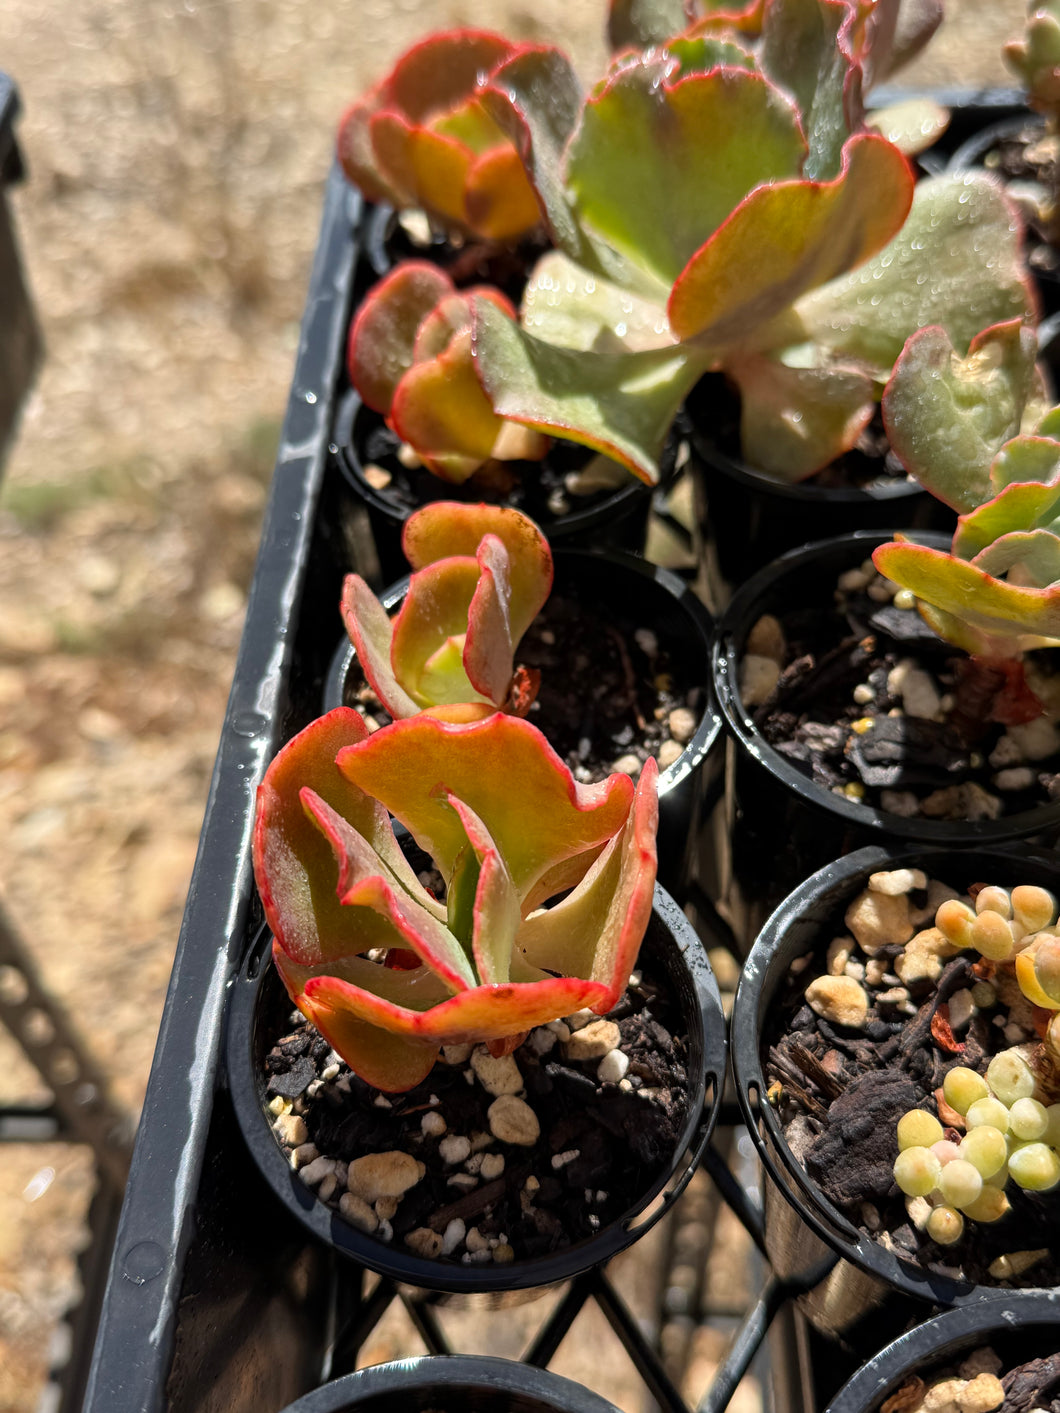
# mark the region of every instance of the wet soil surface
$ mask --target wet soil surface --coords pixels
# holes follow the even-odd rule
[[[936,1095],[948,1070],[960,1064],[984,1074],[993,1054],[1034,1037],[1031,1031],[1013,1032],[1005,1006],[980,1007],[956,1037],[950,1027],[948,1002],[975,983],[975,953],[961,953],[946,963],[937,981],[910,981],[904,988],[891,969],[904,947],[886,944],[866,960],[854,945],[853,962],[869,1000],[867,1017],[856,1029],[823,1019],[804,1000],[808,983],[826,971],[820,952],[795,965],[773,1002],[766,1034],[766,1074],[789,1147],[827,1198],[863,1232],[899,1256],[946,1277],[992,1285],[1050,1287],[1060,1283],[1060,1255],[1055,1242],[1060,1223],[1060,1192],[1032,1193],[1010,1181],[1006,1189],[1012,1210],[997,1223],[966,1222],[963,1237],[953,1245],[942,1247],[914,1228],[891,1170],[898,1153],[896,1123],[910,1108],[923,1107],[941,1120],[948,1138],[959,1141],[963,1131],[948,1127]],[[1048,1249],[1051,1253],[1023,1274],[1003,1282],[989,1275],[989,1264],[1005,1253]],[[844,936],[847,928],[842,911],[821,932],[827,938]],[[911,906],[922,909],[928,897],[925,890],[910,894]],[[881,977],[874,967],[887,964]],[[930,915],[920,925],[931,927]]]
[[[998,722],[977,720],[978,698],[1001,691],[1006,684],[1000,675],[984,681],[968,673],[968,656],[936,637],[914,609],[900,609],[883,593],[881,601],[863,590],[840,595],[840,603],[793,609],[781,617],[786,647],[783,669],[772,693],[754,712],[755,723],[765,740],[813,781],[827,789],[899,815],[951,819],[994,819],[1060,800],[1056,732],[1048,721],[1010,730]],[[1049,700],[1059,680],[1060,655],[1051,650],[1028,655],[1040,690]]]
[[[613,612],[600,613],[573,596],[553,594],[520,642],[515,663],[541,671],[540,689],[527,718],[542,731],[581,783],[600,781],[617,769],[635,775],[650,754],[660,758],[661,768],[673,762],[700,722],[706,687],[688,682],[681,662],[672,660],[651,629],[625,621]],[[346,688],[346,701],[382,725],[390,721],[354,659]]]
[[[505,1142],[493,1135],[490,1110],[498,1096],[486,1089],[477,1072],[486,1047],[448,1046],[427,1079],[406,1094],[384,1095],[355,1076],[312,1027],[302,1020],[269,1051],[266,1061],[267,1096],[291,1099],[317,1152],[337,1161],[336,1181],[324,1189],[336,1210],[346,1188],[342,1179],[352,1161],[371,1153],[405,1152],[423,1164],[426,1171],[387,1217],[379,1206],[374,1235],[423,1254],[469,1265],[537,1257],[589,1238],[636,1205],[674,1154],[687,1113],[687,1040],[675,1032],[681,1021],[676,1005],[656,981],[636,976],[608,1019],[617,1023],[618,1048],[600,1075],[604,1057],[575,1058],[578,1030],[563,1022],[535,1029],[513,1055],[508,1094],[518,1093],[536,1116],[537,1141]],[[585,1012],[570,1019],[584,1030],[599,1020]],[[434,1250],[424,1231],[445,1239],[450,1250]]]

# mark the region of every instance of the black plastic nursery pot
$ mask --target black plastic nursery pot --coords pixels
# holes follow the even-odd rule
[[[555,577],[553,592],[579,604],[595,605],[605,618],[632,631],[647,627],[689,688],[700,687],[697,728],[678,758],[659,774],[660,813],[658,838],[659,882],[680,896],[692,869],[702,807],[721,774],[721,722],[710,692],[710,659],[714,619],[694,591],[675,574],[631,554],[616,550],[595,552],[561,549],[554,553]],[[356,656],[352,643],[344,639],[334,655],[325,686],[323,709],[356,704],[345,690]],[[407,575],[380,596],[385,609],[396,609],[407,591]],[[528,719],[541,725],[533,710]]]
[[[771,908],[805,876],[831,860],[871,841],[902,840],[937,846],[987,845],[1034,835],[1053,841],[1060,826],[1060,801],[994,819],[961,821],[899,816],[831,792],[808,777],[764,740],[739,695],[739,666],[749,632],[762,614],[781,615],[798,603],[819,603],[830,610],[837,575],[862,563],[876,546],[892,539],[889,533],[863,531],[803,546],[762,570],[738,591],[717,625],[713,664],[715,698],[732,738],[727,755],[724,829],[720,835],[719,891],[748,943]],[[943,536],[915,535],[917,542],[949,547]]]
[[[264,1054],[282,1030],[292,1006],[262,944],[251,952],[235,984],[229,1005],[227,1048],[229,1086],[238,1123],[257,1168],[286,1213],[304,1225],[318,1242],[360,1265],[406,1285],[456,1298],[482,1298],[494,1305],[500,1292],[539,1291],[603,1264],[643,1235],[671,1208],[693,1173],[716,1123],[726,1065],[726,1033],[720,995],[702,943],[672,898],[657,886],[653,910],[640,956],[665,978],[680,1007],[689,1049],[688,1113],[674,1154],[631,1208],[590,1238],[542,1256],[499,1265],[474,1266],[428,1259],[360,1232],[322,1202],[293,1170],[270,1129],[264,1106]]]
[[[550,1372],[494,1357],[449,1355],[410,1359],[370,1367],[333,1381],[290,1405],[283,1413],[617,1413],[614,1405],[578,1384]]]
[[[26,283],[6,189],[20,180],[23,174],[22,159],[15,135],[15,125],[20,106],[17,90],[8,75],[0,73],[0,476],[7,449],[13,437],[21,407],[33,383],[41,357],[41,340],[31,298]]]
[[[1057,858],[1028,848],[936,848],[906,844],[869,846],[830,863],[797,887],[768,918],[744,964],[731,1019],[731,1054],[739,1101],[765,1171],[763,1200],[765,1247],[775,1272],[806,1287],[800,1303],[814,1327],[859,1347],[877,1348],[881,1338],[903,1329],[910,1316],[910,1300],[938,1306],[975,1307],[981,1304],[999,1307],[1025,1292],[942,1276],[903,1258],[859,1230],[820,1190],[790,1149],[772,1105],[767,1101],[763,1057],[770,1009],[797,957],[825,951],[834,933],[831,926],[877,871],[916,867],[956,888],[983,881],[1008,886],[1023,882],[1055,889],[1060,876]]]
[[[1060,1352],[1060,1292],[1047,1292],[1012,1292],[1003,1309],[989,1305],[963,1308],[942,1313],[908,1331],[875,1355],[848,1381],[829,1404],[826,1413],[878,1413],[884,1401],[915,1374],[930,1383],[942,1368],[959,1362],[978,1349],[990,1347],[1002,1361],[1002,1373],[1029,1361]]]
[[[378,488],[368,478],[365,469],[380,452],[373,449],[373,438],[384,438],[385,455],[390,455],[394,443],[380,415],[365,407],[354,390],[348,388],[338,404],[332,438],[336,464],[367,510],[383,581],[391,581],[407,567],[401,548],[401,529],[410,512],[432,500],[460,500],[476,503],[491,497],[529,514],[554,547],[617,547],[639,552],[644,546],[654,488],[626,473],[617,487],[581,497],[563,491],[563,476],[578,471],[594,454],[571,442],[555,442],[545,458],[561,500],[559,508],[541,480],[540,463],[518,463],[525,469],[521,482],[509,494],[489,497],[476,479],[455,486],[421,469],[416,478],[416,494],[408,496],[389,486]],[[673,476],[679,443],[675,435],[667,445],[659,484],[666,485]]]

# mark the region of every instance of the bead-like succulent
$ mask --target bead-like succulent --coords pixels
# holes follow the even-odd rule
[[[856,19],[854,6],[827,0],[765,0],[761,38],[753,47],[737,32],[708,30],[616,56],[606,78],[585,100],[570,68],[531,53],[510,64],[482,100],[522,150],[544,207],[555,249],[541,259],[527,286],[518,324],[489,302],[474,297],[473,347],[480,378],[497,414],[594,446],[652,483],[662,445],[682,399],[705,371],[722,370],[740,392],[743,458],[783,480],[803,479],[852,446],[873,414],[879,391],[910,332],[940,322],[963,351],[984,323],[1031,316],[1032,303],[1021,262],[1019,222],[997,183],[979,173],[915,182],[900,150],[861,123],[862,57],[838,38]]]
[[[481,718],[499,709],[525,716],[536,695],[539,673],[514,666],[514,649],[548,597],[554,572],[549,544],[533,521],[512,508],[436,501],[411,515],[404,525],[402,545],[413,571],[405,598],[393,622],[362,576],[348,574],[342,594],[342,615],[368,681],[391,717],[399,719],[444,706],[448,720]]]
[[[982,658],[1011,659],[1032,648],[1060,643],[1060,408],[1049,408],[1037,367],[1035,335],[1015,320],[984,329],[971,343],[966,359],[958,355],[943,328],[927,327],[909,339],[883,397],[883,412],[892,446],[904,464],[934,496],[962,512],[949,553],[907,543],[887,544],[872,556],[879,572],[916,594],[921,615],[946,640]]]
[[[540,225],[542,213],[514,146],[491,118],[480,101],[481,90],[528,46],[514,45],[499,35],[470,28],[432,35],[406,51],[389,74],[347,109],[339,126],[338,155],[345,172],[370,200],[422,209],[439,228],[494,241],[515,241]]]
[[[471,725],[457,726],[421,715],[370,733],[357,712],[341,707],[309,725],[276,756],[259,790],[253,847],[255,875],[274,940],[273,959],[293,1000],[357,1074],[385,1091],[406,1091],[428,1075],[442,1044],[487,1041],[504,1048],[531,1028],[585,1007],[605,1014],[622,994],[650,916],[656,865],[657,771],[648,760],[637,784],[617,773],[598,785],[580,785],[532,724],[499,713]],[[443,899],[426,889],[396,843],[391,813],[430,857],[446,885]]]
[[[423,260],[401,263],[368,293],[351,327],[347,355],[349,377],[366,405],[385,415],[390,426],[436,476],[453,484],[465,481],[489,459],[540,459],[548,448],[548,439],[495,414],[476,377],[471,350],[472,299],[493,303],[508,316],[515,312],[502,293],[487,285],[460,292],[438,267]]]

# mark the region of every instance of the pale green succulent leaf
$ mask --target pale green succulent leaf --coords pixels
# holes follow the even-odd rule
[[[799,300],[796,307],[809,336],[832,351],[863,360],[886,379],[907,338],[918,329],[934,323],[943,327],[959,352],[967,349],[974,336],[985,327],[1011,319],[1033,317],[1033,303],[1021,255],[1022,228],[1014,209],[996,182],[985,174],[975,172],[927,178],[918,183],[908,218],[894,239],[864,264]]]
[[[1044,440],[1037,446],[1051,453],[1051,479],[1047,481],[1030,480],[1010,483],[991,500],[960,517],[952,545],[953,553],[963,559],[971,560],[996,539],[1013,531],[1026,531],[1048,526],[1060,512],[1060,444]],[[1045,463],[1040,460],[1027,469],[1046,471]]]
[[[552,251],[539,260],[524,291],[520,323],[535,336],[555,346],[597,352],[617,352],[670,346],[674,341],[666,316],[664,294],[658,302],[647,299],[619,286],[573,262],[561,252]]]
[[[574,349],[557,347],[534,337],[486,300],[475,300],[474,348],[480,380],[497,413],[533,428],[589,446],[622,463],[648,485],[658,482],[660,453],[683,399],[705,369],[705,361],[692,350],[680,347],[636,352],[594,354],[591,358]]]
[[[683,30],[689,21],[682,0],[611,0],[607,24],[607,37],[610,48],[614,52],[628,48],[645,48],[654,44],[665,43],[669,38]]]
[[[991,486],[995,491],[1000,492],[1017,483],[1026,482],[1051,482],[1056,475],[1060,461],[1060,444],[1056,439],[1045,437],[1020,436],[1006,443],[999,451],[992,465],[990,476]]]
[[[931,147],[945,132],[949,125],[950,111],[929,97],[905,99],[873,110],[866,117],[866,125],[892,142],[907,156],[914,156]]]
[[[1019,431],[1027,401],[1034,385],[1037,343],[1033,332],[1016,318],[984,330],[974,338],[966,358],[956,352],[946,330],[936,325],[919,330],[907,340],[881,401],[891,446],[904,465],[937,498],[961,512],[969,510],[992,496],[991,465],[1002,445]]]
[[[995,577],[999,577],[1015,569],[1030,586],[1042,588],[1054,583],[1060,583],[1060,537],[1052,530],[1039,529],[1004,534],[977,554],[972,562],[979,568]]]
[[[765,74],[793,96],[800,112],[810,148],[801,174],[814,180],[830,180],[839,173],[843,144],[851,134],[860,115],[860,82],[847,44],[840,44],[840,33],[851,12],[827,0],[788,0],[765,7],[760,63]]]
[[[696,36],[683,36],[669,41],[666,46],[668,52],[679,64],[674,77],[684,77],[698,73],[705,73],[717,67],[742,68],[752,72],[758,67],[755,56],[749,49],[724,34],[707,33]]]

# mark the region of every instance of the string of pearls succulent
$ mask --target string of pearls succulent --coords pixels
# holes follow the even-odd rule
[[[899,1153],[894,1165],[895,1183],[909,1199],[926,1199],[932,1206],[926,1222],[927,1235],[944,1246],[961,1238],[966,1217],[978,1222],[993,1223],[1005,1215],[1010,1205],[1004,1190],[1010,1179],[1026,1191],[1047,1191],[1060,1183],[1060,1103],[1042,1103],[1049,1097],[1025,1047],[1014,1047],[995,1054],[983,1075],[967,1067],[955,1066],[945,1076],[942,1093],[947,1105],[964,1119],[965,1135],[958,1141],[949,1140],[939,1119],[925,1109],[912,1109],[902,1116],[897,1127]],[[958,899],[946,900],[937,911],[936,926],[953,945],[975,948],[998,969],[1011,967],[1022,992],[1034,1005],[1055,1012],[1046,1029],[1045,1051],[1060,1054],[1060,938],[1055,933],[1056,901],[1046,889],[1022,885],[1010,891],[992,886],[978,890],[974,910]]]

